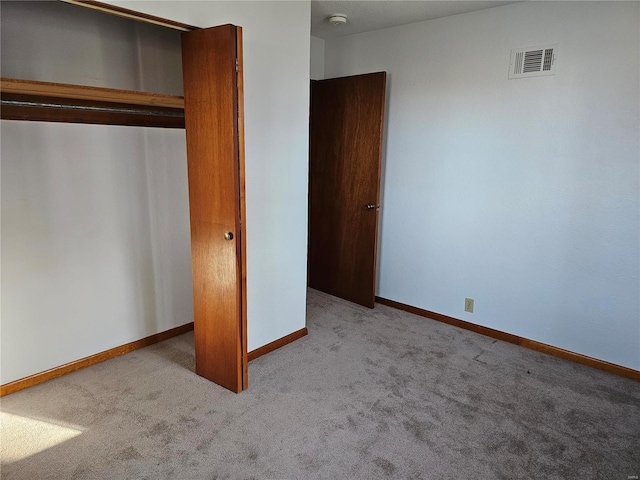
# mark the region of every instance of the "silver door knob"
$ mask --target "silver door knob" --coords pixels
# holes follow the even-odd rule
[[[225,240],[229,241],[233,239],[233,237],[234,237],[232,232],[226,232],[224,235]]]
[[[368,210],[372,210],[376,208],[374,204],[367,204],[366,206],[365,204],[365,209]]]

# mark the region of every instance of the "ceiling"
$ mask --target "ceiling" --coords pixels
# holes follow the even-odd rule
[[[419,1],[407,0],[311,0],[311,35],[325,39],[370,31],[405,24],[485,9],[517,2],[513,1],[437,1],[425,0]],[[346,25],[335,27],[329,24],[327,20],[328,16],[335,13],[347,15],[348,21]]]

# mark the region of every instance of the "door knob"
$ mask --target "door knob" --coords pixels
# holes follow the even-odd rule
[[[225,240],[229,241],[233,239],[233,237],[234,237],[232,232],[226,232],[224,235]]]
[[[376,208],[374,204],[367,204],[366,206],[365,204],[365,209],[368,210],[372,210]]]

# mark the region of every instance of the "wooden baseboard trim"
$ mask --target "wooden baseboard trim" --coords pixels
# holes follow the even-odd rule
[[[307,335],[308,331],[306,327],[301,329],[256,349],[249,352],[247,356],[249,362],[266,354],[278,349],[303,337]]]
[[[487,336],[501,340],[510,343],[519,344],[519,337],[514,335],[490,328],[478,325],[441,314],[429,311],[423,309],[398,302],[384,298],[375,296],[375,301],[378,303],[434,320],[478,333]]]
[[[193,322],[134,341],[63,365],[46,371],[29,376],[0,386],[0,397],[31,387],[44,382],[96,364],[141,348],[143,348],[193,330],[194,326]]]
[[[640,371],[563,349],[554,346],[472,323],[391,300],[376,296],[375,302],[434,320],[517,345],[598,369],[623,377],[638,381],[640,381]]]

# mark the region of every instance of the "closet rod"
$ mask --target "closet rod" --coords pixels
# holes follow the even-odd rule
[[[0,78],[0,118],[7,120],[17,120],[135,126],[178,128],[184,128],[184,101],[182,97],[163,94],[113,89],[107,88],[7,78]]]
[[[66,104],[64,103],[39,102],[20,100],[9,100],[1,99],[0,106],[8,106],[29,107],[62,109],[86,111],[103,112],[137,115],[145,115],[180,118],[184,118],[184,111],[179,110],[173,111],[144,109],[120,107],[90,106]]]

